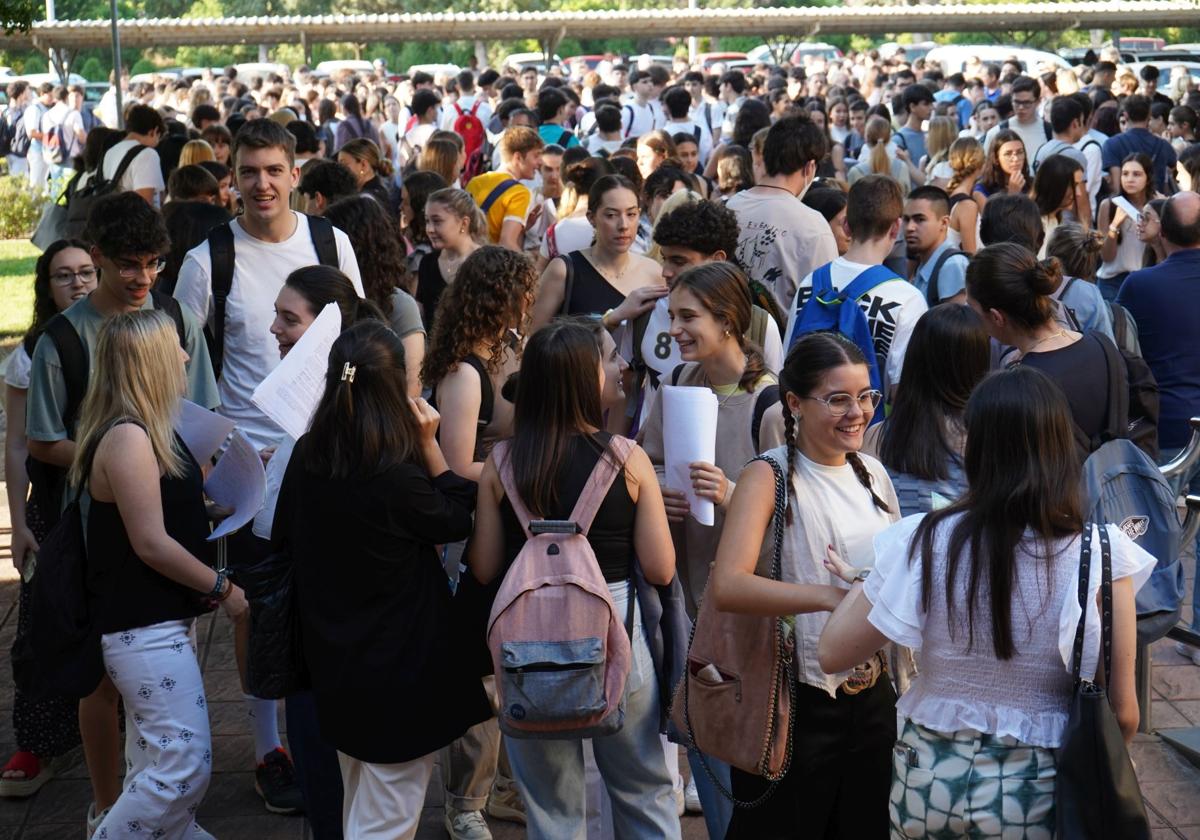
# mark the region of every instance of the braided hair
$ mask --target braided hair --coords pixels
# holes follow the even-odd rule
[[[787,452],[787,475],[790,482],[794,470],[798,431],[797,422],[788,407],[787,394],[792,393],[800,397],[807,397],[818,388],[827,372],[843,365],[866,365],[866,359],[857,345],[836,332],[813,332],[799,338],[789,353],[779,376],[780,398],[782,404]],[[873,488],[873,477],[858,452],[848,452],[846,458],[856,477],[870,495],[873,503],[879,510],[891,513],[889,507]],[[787,512],[788,524],[792,521],[791,501],[789,496]]]

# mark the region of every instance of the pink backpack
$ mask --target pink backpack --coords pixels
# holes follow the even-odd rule
[[[615,435],[590,475],[568,521],[533,519],[515,489],[507,442],[499,443],[493,451],[505,492],[528,538],[503,580],[490,614],[487,636],[495,670],[501,731],[515,738],[588,738],[612,734],[623,726],[625,685],[631,668],[630,631],[634,594],[630,592],[630,610],[624,627],[586,535],[611,484],[621,474],[634,442]]]

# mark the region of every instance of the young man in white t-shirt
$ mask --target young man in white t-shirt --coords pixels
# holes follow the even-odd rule
[[[137,104],[131,107],[126,117],[126,137],[106,152],[102,165],[103,178],[110,179],[115,177],[122,162],[131,151],[141,147],[124,172],[117,186],[119,191],[134,191],[154,207],[159,207],[165,186],[158,154],[156,148],[164,133],[165,127],[162,117],[156,110],[146,105]]]
[[[707,126],[702,121],[698,121],[689,116],[692,102],[691,97],[687,90],[680,85],[667,90],[662,97],[667,117],[662,129],[672,136],[681,133],[692,136],[695,140],[699,149],[698,160],[701,170],[707,162],[713,146],[712,136]]]
[[[485,97],[481,97],[477,90],[474,75],[470,69],[464,69],[457,76],[459,95],[455,103],[443,109],[441,128],[445,130],[454,131],[454,126],[460,115],[469,114],[478,101],[478,107],[474,115],[484,127],[490,122],[493,112]]]
[[[839,290],[849,285],[864,271],[882,264],[891,251],[898,235],[904,208],[904,197],[898,183],[888,176],[872,174],[857,181],[850,189],[846,213],[846,221],[850,237],[850,245],[845,255],[829,261],[832,287]],[[915,324],[927,309],[925,299],[919,290],[906,280],[898,277],[878,284],[857,301],[867,317],[876,353],[878,367],[886,389],[894,388],[900,379],[904,355]],[[798,314],[812,295],[812,271],[800,283],[790,305],[787,334],[784,341],[785,354],[794,341]]]
[[[228,224],[233,244],[233,272],[222,325],[222,356],[212,361],[219,369],[220,413],[235,421],[240,432],[260,451],[281,444],[287,434],[249,401],[254,390],[280,361],[277,341],[271,333],[275,300],[288,275],[297,269],[318,264],[320,257],[311,235],[309,217],[290,209],[290,198],[300,175],[295,163],[295,138],[282,126],[265,118],[246,122],[239,131],[233,154],[235,178],[246,208],[242,216]],[[302,807],[290,761],[279,744],[274,702],[247,696],[255,734],[256,786],[272,812],[293,812]],[[188,253],[180,269],[175,298],[215,332],[212,251],[207,239]],[[358,266],[348,237],[335,227],[333,234],[339,269],[349,277],[360,297],[363,293]],[[260,549],[247,529],[229,538],[228,549],[231,569],[254,560]],[[310,721],[290,719],[289,732],[296,729],[293,742]]]
[[[815,178],[817,162],[826,154],[828,145],[823,131],[803,114],[779,119],[770,129],[763,147],[764,178],[754,187],[736,194],[726,204],[737,214],[740,228],[737,259],[752,282],[756,282],[772,293],[780,310],[786,312],[794,296],[798,279],[838,256],[837,246],[828,224],[820,213],[804,205],[800,198]]]
[[[622,104],[622,133],[624,138],[639,137],[657,128],[655,110],[652,106],[650,99],[654,86],[653,80],[647,71],[634,71],[630,76],[630,87],[633,94],[632,99]]]
[[[622,113],[620,108],[610,103],[606,103],[599,106],[594,113],[596,131],[586,138],[584,145],[590,154],[597,155],[604,152],[610,155],[620,149],[624,141],[622,127]]]

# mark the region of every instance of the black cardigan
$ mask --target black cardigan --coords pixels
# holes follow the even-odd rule
[[[492,713],[480,680],[461,659],[461,634],[452,618],[450,588],[434,545],[464,540],[471,533],[476,484],[448,471],[432,480],[421,466],[401,464],[374,476],[337,480],[317,476],[304,469],[304,437],[298,443],[281,488],[274,536],[285,541],[295,563],[295,586],[304,656],[315,696],[322,739],[340,751],[368,763],[400,763],[418,758],[445,746]]]

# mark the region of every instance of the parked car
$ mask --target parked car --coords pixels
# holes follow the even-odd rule
[[[1037,73],[1046,67],[1068,69],[1070,65],[1067,60],[1056,54],[1016,46],[996,45],[943,45],[930,50],[925,56],[927,64],[933,62],[940,64],[947,75],[962,71],[969,59],[977,56],[982,62],[999,64],[1010,59],[1016,60],[1027,73]]]
[[[500,68],[511,68],[519,72],[531,67],[537,70],[539,74],[546,75],[549,69],[546,65],[545,54],[538,52],[527,52],[525,53],[517,53],[508,55],[501,63]],[[563,59],[557,55],[551,57],[551,67],[557,66],[561,73],[564,67]]]
[[[832,61],[840,58],[844,55],[841,50],[835,46],[824,42],[793,42],[773,51],[769,45],[765,44],[754,48],[746,53],[746,59],[755,63],[761,62],[771,64],[776,64],[775,55],[782,55],[784,59],[794,65],[803,64],[806,56]]]
[[[286,79],[290,78],[290,69],[286,64],[265,62],[248,62],[234,65],[237,72],[237,78],[243,81],[250,78],[266,78],[273,74]]]
[[[906,61],[913,62],[920,58],[926,57],[929,52],[939,45],[933,41],[924,41],[908,44],[903,44],[896,42],[887,42],[880,45],[878,49],[881,57],[885,59],[890,59],[896,56],[902,51]]]
[[[712,52],[698,54],[696,58],[696,65],[701,69],[707,71],[717,64],[726,64],[731,61],[745,61],[748,57],[746,53],[738,52]]]
[[[334,60],[319,62],[314,69],[315,74],[333,77],[347,70],[359,74],[368,74],[374,72],[374,66],[371,61],[363,60]]]

